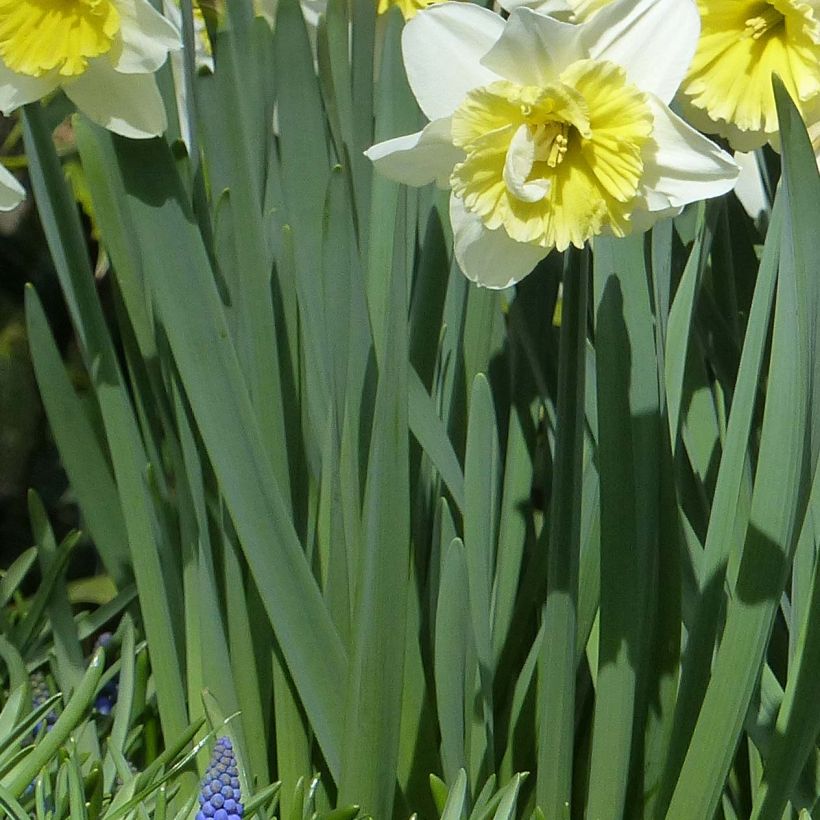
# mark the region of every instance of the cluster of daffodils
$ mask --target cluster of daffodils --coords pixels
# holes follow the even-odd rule
[[[719,135],[740,151],[777,143],[777,121],[771,78],[778,73],[803,115],[820,156],[820,0],[499,0],[509,18],[472,3],[429,0],[373,0],[380,14],[397,5],[407,20],[402,42],[408,80],[430,124],[420,132],[375,145],[366,152],[382,173],[406,184],[422,185],[432,181],[449,190],[456,258],[467,277],[487,287],[503,288],[522,279],[552,248],[579,247],[601,232],[621,236],[679,212],[687,203],[724,194],[735,185],[739,166],[702,133]],[[166,126],[165,109],[154,74],[181,47],[178,13],[172,0],[164,0],[165,16],[147,0],[0,0],[0,110],[7,114],[60,88],[88,118],[115,132],[135,139],[162,134]],[[14,207],[23,198],[23,188],[0,166],[0,211]],[[319,21],[327,0],[300,0],[308,23]],[[255,0],[258,11],[272,13],[277,0]],[[686,120],[669,110],[674,98]],[[206,48],[196,59],[211,60]]]
[[[0,110],[8,114],[23,105],[43,98],[61,88],[76,107],[92,120],[117,133],[134,138],[152,137],[163,133],[166,127],[165,109],[154,75],[166,60],[168,53],[181,47],[179,29],[145,0],[0,0]],[[0,210],[14,207],[23,196],[23,189],[5,169],[0,169]]]
[[[446,2],[419,13],[404,27],[403,51],[408,80],[429,123],[421,132],[376,144],[367,153],[382,173],[399,181],[418,186],[433,181],[450,190],[450,212],[457,261],[467,278],[490,288],[504,288],[522,279],[554,248],[582,247],[588,239],[605,232],[618,236],[647,228],[659,218],[678,213],[687,203],[724,194],[734,186],[739,169],[731,157],[672,112],[668,106],[686,76],[698,46],[701,19],[692,0],[615,0],[577,25],[526,7],[514,8],[508,20],[479,6]]]

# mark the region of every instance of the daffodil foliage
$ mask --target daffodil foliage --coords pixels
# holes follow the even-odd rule
[[[308,820],[636,820],[806,820],[820,808],[820,549],[820,66],[817,0],[76,0],[0,0],[0,107],[11,119],[2,135],[0,258],[0,815],[20,820]],[[55,476],[47,494],[17,492],[43,482],[43,460]],[[7,527],[7,509],[30,520]]]

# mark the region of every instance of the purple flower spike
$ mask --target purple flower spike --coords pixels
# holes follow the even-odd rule
[[[195,820],[239,820],[243,817],[244,809],[242,802],[236,759],[230,739],[223,736],[217,740],[210,763],[203,779],[199,798],[200,808]]]

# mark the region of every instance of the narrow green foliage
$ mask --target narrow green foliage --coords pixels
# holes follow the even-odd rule
[[[70,488],[58,502],[44,485],[28,495],[29,536],[0,575],[0,815],[41,820],[192,820],[200,805],[214,812],[240,797],[247,817],[287,820],[486,820],[786,818],[820,816],[820,720],[815,693],[820,657],[820,355],[820,184],[814,152],[798,111],[776,83],[782,158],[766,148],[760,158],[774,202],[754,221],[733,195],[692,205],[644,233],[596,236],[586,249],[548,255],[526,279],[503,291],[474,287],[455,261],[448,191],[406,188],[376,173],[364,149],[424,126],[404,65],[411,37],[399,7],[380,14],[376,0],[327,0],[278,0],[271,27],[252,2],[200,3],[182,0],[183,60],[156,75],[171,125],[160,139],[126,140],[77,115],[70,122],[77,149],[56,151],[51,132],[73,109],[67,95],[25,106],[21,127],[33,193],[80,360],[80,379],[72,379],[46,270],[23,297],[33,373]],[[93,243],[64,176],[64,153],[91,223]],[[431,22],[466,11],[455,4],[420,13]],[[195,55],[201,13],[206,17],[210,47]],[[465,12],[476,22],[493,16],[483,1]],[[209,761],[216,738],[229,781]],[[463,47],[477,49],[477,32],[467,30]]]

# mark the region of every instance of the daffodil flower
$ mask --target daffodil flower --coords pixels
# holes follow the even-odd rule
[[[739,0],[729,3],[723,0],[697,0],[702,22],[702,34],[683,87],[687,118],[705,132],[722,134],[737,150],[748,151],[774,139],[779,129],[772,86],[772,74],[778,74],[807,122],[807,111],[820,92],[820,2],[816,0]]]
[[[144,138],[161,134],[166,128],[165,110],[153,73],[162,66],[169,52],[181,46],[178,29],[152,7],[148,0],[63,0],[48,2],[41,0],[0,0],[0,110],[7,114],[24,104],[37,100],[60,88],[89,119],[115,132],[130,137]]]
[[[687,118],[702,131],[722,135],[736,150],[747,151],[769,142],[777,149],[777,119],[771,80],[774,73],[780,76],[809,126],[812,121],[807,112],[820,98],[820,0],[696,0],[702,22],[702,31],[692,64],[683,83],[681,100]],[[587,20],[613,0],[502,0],[502,5],[507,11],[523,5],[574,22]]]
[[[8,211],[14,209],[25,197],[25,190],[19,182],[9,170],[0,165],[0,211]]]
[[[504,288],[520,280],[553,248],[579,247],[603,231],[619,236],[648,227],[660,217],[679,212],[686,203],[722,194],[732,188],[739,169],[731,158],[667,108],[695,51],[699,28],[697,10],[689,0],[617,0],[582,25],[570,25],[526,8],[517,8],[508,20],[473,4],[445,3],[421,12],[404,27],[402,46],[408,79],[423,112],[432,120],[422,131],[375,145],[366,152],[381,173],[407,184],[422,185],[432,181],[451,189],[450,212],[457,261],[468,278],[487,287]]]

